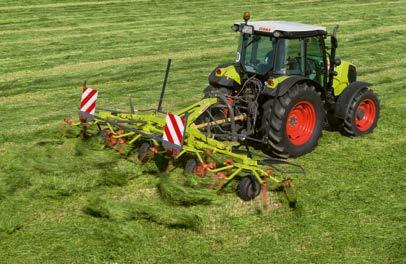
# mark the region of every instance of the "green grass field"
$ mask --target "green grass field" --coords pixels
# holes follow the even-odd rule
[[[279,1],[188,1],[126,0],[87,1],[71,0],[1,0],[0,8],[0,263],[7,263],[307,263],[406,263],[406,121],[406,84],[406,1],[331,1],[309,0]],[[178,109],[200,99],[210,71],[217,65],[234,59],[237,36],[229,28],[247,10],[251,11],[253,20],[267,19],[296,21],[324,25],[330,30],[336,24],[340,24],[338,57],[357,64],[360,79],[374,84],[373,89],[379,96],[382,106],[380,123],[373,134],[359,138],[347,138],[336,132],[325,132],[315,151],[295,161],[306,167],[307,176],[294,176],[299,195],[299,207],[295,210],[290,209],[277,193],[271,193],[271,208],[262,210],[260,199],[243,203],[233,193],[217,196],[203,189],[193,190],[190,199],[201,199],[193,206],[184,206],[183,196],[161,199],[156,187],[168,178],[160,178],[153,166],[141,167],[121,158],[112,150],[102,149],[97,141],[80,142],[77,138],[61,136],[61,122],[65,116],[76,116],[81,86],[85,79],[100,91],[98,103],[103,106],[127,109],[128,97],[132,95],[138,108],[156,105],[167,59],[172,58],[173,64],[164,105],[164,109]],[[172,182],[169,188],[177,188],[176,182]]]

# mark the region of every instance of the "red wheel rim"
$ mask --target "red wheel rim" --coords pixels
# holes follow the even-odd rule
[[[290,142],[295,145],[302,145],[306,143],[311,137],[314,131],[316,124],[316,113],[313,104],[307,101],[301,101],[294,106],[289,113],[287,118],[286,127],[286,131]]]
[[[359,104],[355,112],[355,124],[359,131],[364,132],[368,130],[371,127],[375,120],[376,114],[376,106],[374,102],[370,99],[363,99]]]

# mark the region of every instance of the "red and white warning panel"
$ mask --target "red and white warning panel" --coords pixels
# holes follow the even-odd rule
[[[89,121],[89,120],[93,119],[93,115],[95,114],[96,106],[96,102],[98,94],[98,91],[89,87],[84,86],[82,90],[82,95],[80,105],[80,119],[83,120]]]
[[[183,144],[185,128],[185,118],[176,115],[169,112],[166,116],[166,124],[164,128],[163,139],[163,146],[166,150],[175,151],[179,151],[181,148]]]

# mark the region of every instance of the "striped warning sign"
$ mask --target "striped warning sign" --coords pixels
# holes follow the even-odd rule
[[[92,119],[96,109],[96,102],[98,94],[98,91],[94,89],[85,86],[82,90],[82,95],[80,105],[80,115],[81,119],[85,119],[88,120]]]
[[[185,129],[185,118],[183,117],[178,116],[171,113],[166,114],[166,124],[164,128],[163,139],[163,145],[165,149],[170,150],[180,150],[183,144],[184,133]]]

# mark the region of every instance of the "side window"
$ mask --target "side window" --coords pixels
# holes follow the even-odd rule
[[[323,82],[323,76],[324,62],[322,48],[321,43],[321,39],[318,37],[312,37],[307,39],[307,47],[306,74],[309,78],[318,82],[321,83]]]
[[[304,71],[303,62],[302,60],[303,56],[303,46],[304,42],[303,39],[287,39],[286,42],[286,51],[285,60],[286,74],[289,75],[303,75]]]
[[[274,73],[285,75],[304,75],[304,54],[305,50],[304,47],[305,43],[303,39],[285,39],[281,38],[278,42],[276,58],[274,69]]]

